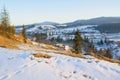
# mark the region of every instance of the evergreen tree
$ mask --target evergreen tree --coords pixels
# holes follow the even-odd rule
[[[110,43],[108,38],[105,38],[105,43],[108,45]]]
[[[50,40],[51,42],[55,42],[55,38],[53,36]]]
[[[56,40],[58,41],[56,42],[60,42],[58,43],[62,42],[62,39],[59,35]]]
[[[26,30],[24,25],[23,24],[22,35],[24,39],[25,44],[27,39],[26,33]]]
[[[40,42],[39,43],[41,42],[43,37],[42,36],[41,34],[36,34],[36,42]]]
[[[7,28],[10,27],[9,16],[7,10],[4,8],[6,7],[4,7],[1,13],[0,18],[0,29],[1,31],[5,36]]]
[[[89,41],[88,37],[86,36],[84,36],[84,42],[88,43]]]
[[[103,55],[103,50],[101,48],[98,52],[98,54]]]
[[[106,37],[105,37],[104,41],[107,45],[107,41],[108,41]]]
[[[81,52],[81,48],[82,40],[79,30],[78,29],[75,33],[74,43],[74,47],[73,47],[75,51],[76,54],[77,52],[77,54]]]
[[[106,54],[103,56],[110,58],[112,58],[111,51],[109,47],[106,51]]]
[[[0,18],[1,18],[0,23],[2,27],[9,27],[10,25],[9,19],[9,15],[6,9],[4,8],[6,7],[4,7],[1,13],[1,17]]]
[[[31,36],[31,41],[34,41],[35,37],[35,35],[33,34],[29,35]]]
[[[104,43],[102,39],[101,38],[100,44],[103,45]]]

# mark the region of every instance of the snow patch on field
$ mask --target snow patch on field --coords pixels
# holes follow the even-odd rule
[[[0,80],[120,80],[120,65],[119,65],[115,63],[111,63],[106,61],[100,60],[90,56],[86,56],[87,59],[77,58],[72,57],[58,54],[43,52],[40,53],[44,54],[48,54],[52,56],[50,59],[40,58],[36,58],[32,55],[33,51],[21,50],[14,50],[2,48],[0,48]],[[31,60],[31,57],[33,57],[33,60]]]

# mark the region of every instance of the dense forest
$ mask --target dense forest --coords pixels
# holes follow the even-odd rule
[[[100,31],[102,33],[119,33],[120,31],[120,23],[107,23],[109,24],[104,24],[100,25],[97,27],[95,27],[95,29]]]

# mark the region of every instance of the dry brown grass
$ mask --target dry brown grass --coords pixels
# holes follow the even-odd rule
[[[52,45],[48,44],[43,44],[46,45],[42,48],[46,49],[57,50],[57,48]]]
[[[7,37],[0,36],[0,47],[9,48],[13,48],[11,49],[16,48],[17,48],[16,43],[17,42],[15,42],[11,39],[5,38]]]
[[[37,53],[33,54],[35,56],[33,57],[40,58],[51,58],[51,56],[47,54],[44,54]]]
[[[85,57],[81,54],[72,53],[71,51],[58,51],[54,53],[61,54],[74,57],[83,58]]]
[[[53,53],[60,54],[68,56],[76,57],[80,58],[84,58],[85,57],[81,54],[72,53],[71,51],[67,51],[63,50],[57,48],[52,45],[44,44],[45,46],[44,47],[40,47],[35,45],[28,45],[30,46],[30,50],[32,50],[32,49],[36,51],[38,53],[42,52]]]
[[[43,57],[46,58],[51,58],[51,56],[47,54],[44,54]]]
[[[120,65],[120,60],[116,60],[105,57],[101,55],[98,55],[94,53],[91,52],[87,54],[91,54],[90,55],[102,60],[108,61],[114,63],[119,63]]]
[[[17,45],[25,43],[23,41],[23,37],[18,35],[14,35],[13,37],[9,38],[5,37],[0,35],[0,47],[8,48],[13,49],[18,49],[18,46]],[[27,40],[27,44],[31,44],[31,41]]]

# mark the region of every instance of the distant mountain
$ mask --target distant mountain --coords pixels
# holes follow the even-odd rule
[[[46,25],[58,25],[59,23],[46,21],[45,22],[37,23],[35,24]]]
[[[120,17],[97,17],[99,18],[94,18],[86,20],[77,20],[73,22],[67,23],[66,24],[66,25],[71,26],[85,25],[99,25],[109,23],[120,23]]]
[[[45,33],[45,31],[47,31],[49,29],[64,28],[74,27],[84,25],[99,25],[97,26],[101,25],[104,26],[102,24],[119,23],[120,23],[120,17],[97,17],[99,18],[94,18],[86,20],[77,20],[73,22],[66,23],[60,24],[59,23],[46,21],[41,23],[37,23],[26,25],[26,29],[28,34],[39,33]],[[22,26],[16,26],[16,31],[17,33],[21,32],[22,28]],[[102,28],[103,30],[103,27],[99,27]]]

